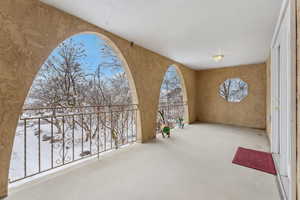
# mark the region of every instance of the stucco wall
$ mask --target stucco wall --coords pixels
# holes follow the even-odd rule
[[[255,64],[253,65],[247,65],[217,69],[207,70],[202,70],[197,72],[197,119],[201,122],[220,123],[254,128],[265,129],[266,127],[266,64]],[[239,103],[229,103],[219,96],[218,92],[220,84],[227,79],[232,78],[236,78],[238,77],[248,83],[248,93],[250,94]]]
[[[92,32],[105,35],[119,50],[128,66],[126,70],[129,74],[131,87],[136,89],[135,95],[140,111],[139,116],[140,120],[139,133],[139,140],[143,142],[153,138],[155,133],[155,124],[160,88],[163,78],[168,66],[172,64],[176,64],[180,70],[184,79],[184,85],[186,86],[187,100],[189,107],[188,117],[189,122],[193,122],[196,118],[195,105],[195,94],[196,72],[182,65],[139,46],[138,45],[130,46],[130,42],[123,39],[102,29],[81,20],[42,3],[37,0],[0,0],[0,7],[0,109],[0,196],[5,196],[7,193],[7,185],[10,156],[16,127],[19,115],[25,98],[33,80],[40,67],[53,49],[61,42],[72,35],[84,32]]]

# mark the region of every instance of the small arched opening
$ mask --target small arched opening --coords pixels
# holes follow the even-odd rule
[[[164,137],[164,130],[168,131],[168,129],[180,128],[184,128],[184,127],[188,122],[188,114],[187,99],[186,90],[183,77],[181,73],[179,68],[175,65],[170,65],[167,70],[164,77],[161,87],[160,91],[159,104],[157,120],[157,134],[161,133]]]

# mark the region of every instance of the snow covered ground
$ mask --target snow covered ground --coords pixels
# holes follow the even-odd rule
[[[65,127],[64,140],[62,134],[59,134],[55,126],[53,126],[53,137],[55,142],[51,142],[51,124],[46,122],[43,120],[40,121],[40,138],[39,135],[39,124],[37,119],[33,120],[27,120],[26,125],[26,161],[25,158],[25,140],[24,121],[20,120],[17,128],[11,160],[9,178],[10,182],[41,172],[70,163],[74,160],[78,160],[82,158],[89,157],[92,155],[97,155],[98,149],[100,153],[115,148],[114,141],[111,137],[110,130],[104,127],[100,128],[99,133],[99,138],[96,136],[90,140],[86,141],[86,135],[84,131],[82,132],[82,128],[78,126],[74,129],[74,138],[72,128]],[[124,141],[119,140],[119,145],[125,144],[136,141],[135,127],[135,123],[128,123],[124,135]],[[26,167],[26,176],[25,173],[25,165]]]

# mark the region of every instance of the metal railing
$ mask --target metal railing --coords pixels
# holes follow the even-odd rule
[[[54,169],[79,160],[98,155],[106,151],[117,149],[121,146],[137,141],[137,105],[115,105],[113,106],[93,106],[73,107],[51,108],[36,108],[24,109],[19,121],[16,134],[12,157],[9,181],[11,183]]]
[[[161,128],[162,124],[166,124],[171,128],[179,127],[180,125],[180,121],[183,122],[185,110],[187,104],[184,102],[180,102],[178,103],[174,103],[170,104],[166,103],[161,103],[159,106],[157,118],[157,124],[156,133],[159,134],[161,133]],[[163,120],[160,113],[163,113],[164,117],[164,122]]]

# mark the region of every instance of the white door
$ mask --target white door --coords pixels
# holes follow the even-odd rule
[[[277,168],[283,192],[285,195],[286,199],[291,200],[295,198],[294,192],[295,182],[293,175],[293,164],[294,158],[293,149],[293,139],[295,135],[295,111],[296,107],[295,103],[296,97],[296,91],[294,85],[296,85],[295,80],[295,67],[293,60],[292,35],[290,4],[288,4],[285,11],[282,16],[276,37],[273,42],[271,55],[272,59],[271,71],[272,89],[271,87],[272,103],[271,117],[272,127],[272,139],[271,148]]]

